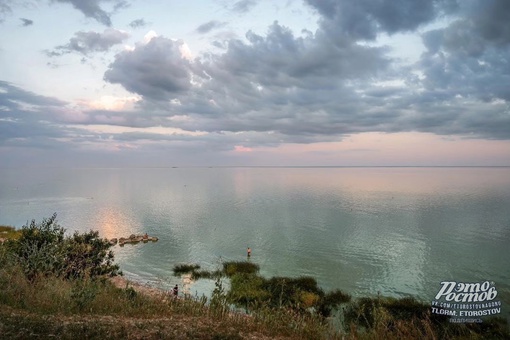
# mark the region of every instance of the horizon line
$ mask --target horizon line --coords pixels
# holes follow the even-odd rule
[[[167,169],[186,168],[509,168],[510,165],[183,165],[147,166],[50,166],[37,165],[33,166],[28,166],[28,168],[56,168],[79,169],[152,169],[160,168],[162,169],[169,168]],[[0,166],[1,169],[19,168],[16,166]]]

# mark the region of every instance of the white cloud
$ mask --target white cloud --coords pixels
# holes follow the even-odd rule
[[[147,44],[154,38],[158,37],[158,35],[155,31],[151,30],[145,34],[144,37],[143,41],[146,45]]]

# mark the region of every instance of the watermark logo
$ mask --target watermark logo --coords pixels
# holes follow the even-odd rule
[[[431,313],[436,314],[450,316],[450,322],[459,323],[479,323],[483,322],[482,317],[499,314],[501,313],[501,302],[496,299],[498,293],[494,283],[487,281],[472,283],[449,281],[443,281],[431,304]]]

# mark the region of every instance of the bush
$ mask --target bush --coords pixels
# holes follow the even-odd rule
[[[76,232],[72,237],[66,240],[65,244],[66,264],[62,273],[63,277],[67,279],[73,279],[89,277],[114,276],[119,275],[119,266],[113,264],[114,258],[113,252],[109,249],[111,246],[107,239],[100,239],[98,231],[89,231],[88,233],[80,234]]]
[[[8,251],[12,254],[29,280],[33,280],[38,274],[47,275],[60,272],[64,264],[64,258],[63,243],[65,230],[56,223],[56,213],[51,218],[45,219],[40,223],[37,224],[34,220],[28,225],[22,227],[20,236],[18,240],[6,243]]]
[[[223,263],[223,270],[226,276],[230,277],[234,275],[235,274],[243,273],[244,274],[254,274],[258,273],[259,269],[259,265],[250,262],[244,261],[235,261],[231,262],[227,262]]]
[[[189,273],[193,273],[197,270],[200,269],[200,265],[196,264],[179,264],[174,266],[173,271],[175,276],[180,276],[178,275]]]
[[[442,315],[430,314],[430,306],[411,297],[406,297],[397,299],[388,297],[378,297],[374,298],[368,297],[363,297],[348,306],[344,312],[345,322],[346,327],[352,324],[369,329],[373,329],[382,323],[389,329],[394,329],[396,324],[400,321],[419,320],[429,320],[436,325],[448,325],[448,317]]]
[[[239,273],[233,275],[230,279],[231,284],[230,289],[227,295],[229,301],[239,306],[243,306],[246,308],[251,305],[258,304],[269,299],[271,295],[264,289],[265,281],[262,277],[256,275]]]
[[[45,218],[41,223],[36,223],[34,219],[30,224],[22,227],[19,239],[6,243],[6,250],[8,254],[22,269],[26,277],[32,281],[39,275],[46,276],[52,275],[69,279],[75,279],[88,277],[92,278],[104,276],[114,276],[120,274],[118,265],[113,265],[114,255],[108,248],[112,247],[106,239],[100,239],[96,230],[83,234],[76,233],[71,237],[65,237],[65,230],[56,221],[56,214],[49,218]]]
[[[191,273],[191,277],[193,280],[204,279],[215,279],[223,277],[223,272],[218,270],[211,272],[212,271],[202,270],[195,270]]]
[[[310,293],[320,298],[320,297],[325,296],[323,290],[319,288],[315,279],[311,277],[300,277],[296,278],[282,277],[273,277],[267,281],[265,288],[271,295],[270,304],[274,307],[279,307],[284,306],[302,308],[308,308],[307,304],[310,297],[303,303],[302,298],[304,293]],[[319,301],[314,296],[314,300]]]
[[[317,308],[318,313],[323,316],[326,317],[330,316],[332,311],[333,310],[338,308],[340,304],[350,302],[351,296],[339,290],[334,290],[324,295],[319,302]]]

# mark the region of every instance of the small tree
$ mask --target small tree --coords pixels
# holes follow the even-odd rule
[[[102,276],[115,276],[119,274],[119,266],[113,264],[114,258],[113,252],[109,250],[111,246],[107,240],[99,238],[99,232],[90,230],[88,233],[80,234],[76,232],[72,237],[65,240],[65,265],[61,274],[65,279],[72,279],[90,277],[92,278]]]
[[[22,226],[21,235],[17,241],[12,241],[7,243],[8,250],[14,257],[29,280],[33,280],[38,274],[47,275],[51,273],[57,273],[62,269],[63,263],[63,243],[65,230],[56,223],[56,213],[49,218],[44,218],[41,223],[37,223],[33,219],[29,225]]]
[[[67,279],[72,279],[88,277],[93,278],[106,275],[114,276],[119,274],[119,266],[113,264],[114,254],[108,250],[111,246],[107,240],[99,238],[97,230],[82,234],[76,233],[71,237],[65,237],[65,230],[56,222],[56,212],[52,217],[43,219],[42,223],[36,223],[34,219],[30,224],[22,227],[20,238],[16,241],[7,242],[7,249],[22,269],[29,280],[33,280],[39,275],[53,275]]]

